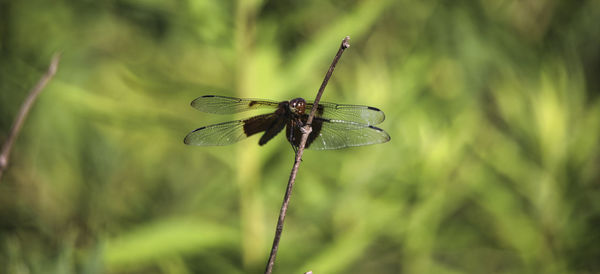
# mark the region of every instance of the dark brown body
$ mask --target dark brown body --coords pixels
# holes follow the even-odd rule
[[[306,101],[302,98],[297,98],[289,101],[280,102],[277,109],[273,114],[259,115],[245,120],[244,129],[245,134],[248,136],[264,131],[265,132],[259,141],[259,145],[264,145],[286,127],[286,137],[293,147],[298,148],[302,134],[301,129],[307,122],[308,116],[305,112],[306,106]],[[312,142],[320,133],[322,122],[315,118],[312,124],[312,131],[307,140],[306,148],[308,148]],[[253,102],[249,102],[251,107]]]

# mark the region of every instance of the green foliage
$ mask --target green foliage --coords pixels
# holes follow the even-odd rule
[[[600,5],[598,1],[146,1],[132,0],[80,1],[0,0],[0,142],[4,141],[21,102],[45,69],[53,52],[64,53],[56,76],[37,100],[13,149],[10,165],[0,182],[0,273],[261,273],[266,262],[283,193],[293,161],[293,151],[280,135],[264,147],[257,147],[258,136],[229,147],[187,147],[181,140],[193,128],[235,118],[205,114],[188,107],[193,98],[207,94],[279,99],[313,98],[343,36],[351,35],[350,47],[344,54],[325,93],[324,101],[372,105],[384,110],[388,119],[381,125],[393,138],[390,143],[337,151],[307,151],[301,165],[275,267],[276,273],[469,273],[595,273],[600,271],[600,188],[600,111],[599,92]]]

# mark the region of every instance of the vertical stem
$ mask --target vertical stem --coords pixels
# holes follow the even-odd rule
[[[237,174],[236,179],[239,195],[240,226],[242,239],[241,252],[242,261],[245,272],[251,272],[256,270],[262,262],[263,258],[259,249],[266,239],[264,223],[256,221],[263,218],[263,212],[258,187],[261,177],[260,163],[257,159],[259,148],[255,146],[237,146],[236,151]],[[252,0],[238,0],[236,4],[235,33],[235,67],[234,89],[237,97],[250,97],[256,87],[252,73],[254,49],[256,13],[260,6],[260,1]]]
[[[351,38],[347,35],[343,40],[340,47],[329,68],[321,85],[314,102],[313,107],[307,121],[307,125],[303,127],[303,132],[298,150],[296,154],[294,165],[291,171],[279,216],[272,248],[265,272],[267,274],[273,273],[272,272],[283,228],[284,220],[286,215],[294,184],[308,136],[312,130],[311,125],[313,119],[316,112],[319,101],[338,61],[345,49],[349,47],[348,41]]]

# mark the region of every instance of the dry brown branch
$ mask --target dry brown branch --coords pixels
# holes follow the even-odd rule
[[[312,130],[311,125],[314,117],[316,113],[317,107],[313,107],[307,120],[307,124],[303,127],[301,141],[296,154],[295,160],[289,179],[286,191],[277,224],[276,231],[270,255],[265,272],[267,274],[273,273],[272,272],[283,228],[284,221],[287,211],[293,187],[306,143],[308,136]],[[318,106],[320,99],[337,63],[345,49],[349,47],[349,42],[350,37],[346,36],[343,40],[337,53],[332,62],[328,71],[327,72],[318,92],[313,105]]]
[[[29,94],[20,109],[7,138],[2,148],[2,151],[0,155],[0,179],[1,179],[4,171],[7,167],[9,162],[10,153],[13,146],[23,125],[24,121],[37,97],[55,74],[57,70],[60,59],[60,53],[55,53],[47,71],[40,79],[36,85],[30,90]]]

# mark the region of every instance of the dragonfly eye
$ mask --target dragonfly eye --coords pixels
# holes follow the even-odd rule
[[[306,106],[306,101],[302,98],[297,98],[291,100],[289,105],[292,112],[298,114],[304,114]]]

